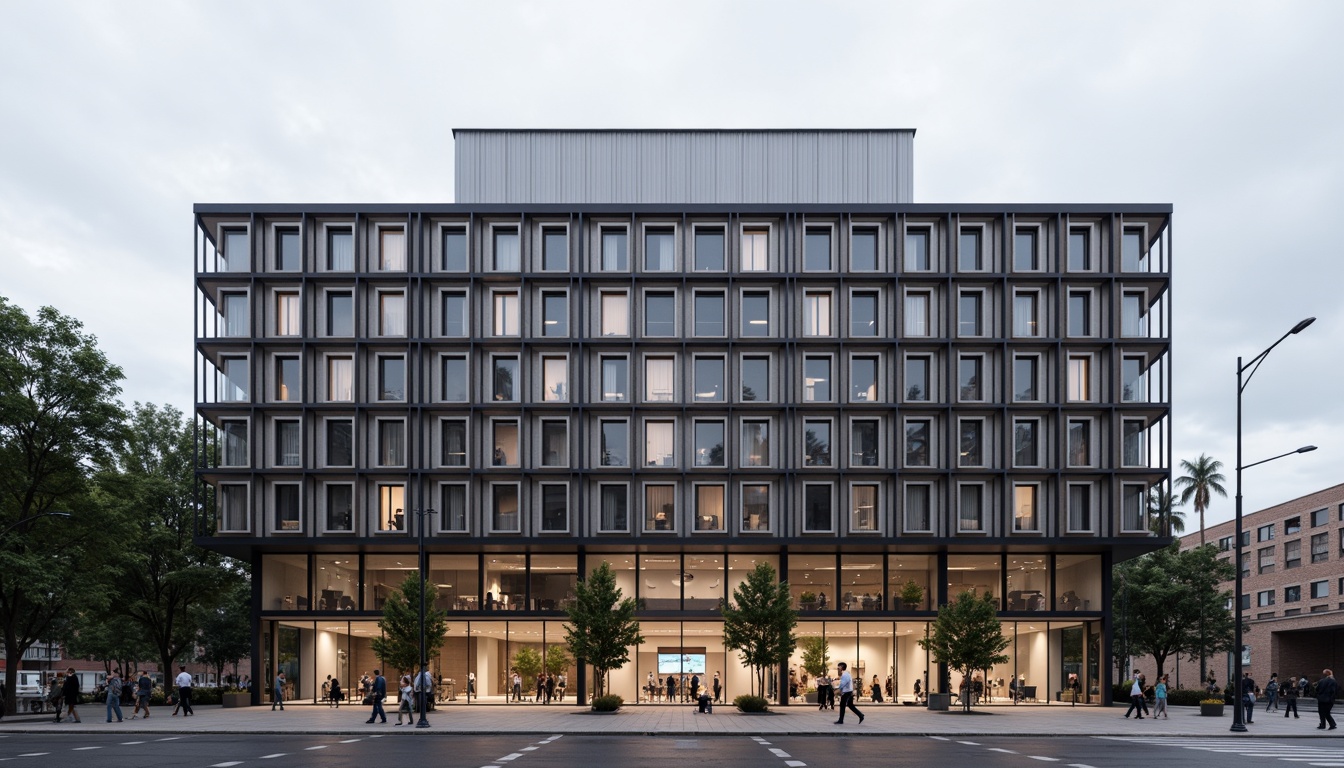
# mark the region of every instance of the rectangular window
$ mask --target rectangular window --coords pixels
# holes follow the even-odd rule
[[[1072,467],[1086,467],[1092,465],[1091,456],[1091,424],[1090,420],[1070,419],[1067,423],[1067,445],[1068,465]]]
[[[646,357],[644,361],[645,365],[644,377],[645,381],[645,389],[644,398],[646,402],[660,402],[669,403],[674,401],[675,361],[673,357]]]
[[[827,484],[805,484],[803,501],[804,509],[804,532],[832,532],[834,528],[833,497],[832,487]]]
[[[325,487],[326,502],[325,517],[325,529],[330,532],[349,532],[353,530],[353,486],[349,484],[330,484]]]
[[[1320,599],[1329,597],[1329,591],[1328,580],[1321,580],[1310,583],[1310,593],[1311,599]]]
[[[723,229],[697,228],[695,232],[694,243],[694,269],[698,271],[723,271],[725,267],[725,241]]]
[[[822,337],[831,335],[831,297],[829,293],[817,291],[809,291],[804,293],[803,302],[803,322],[802,335],[806,337]]]
[[[1328,507],[1312,512],[1310,516],[1310,526],[1314,528],[1322,526],[1329,522],[1329,512]]]
[[[491,466],[516,467],[520,465],[519,436],[519,423],[514,420],[497,420],[492,423],[492,441]]]
[[[468,336],[467,297],[464,292],[445,292],[442,296],[442,332],[445,337],[456,338],[464,338]]]
[[[1319,563],[1328,561],[1329,555],[1329,550],[1328,533],[1313,534],[1310,539],[1311,557],[1311,563]]]
[[[297,467],[301,465],[301,444],[300,423],[296,420],[275,421],[274,429],[275,439],[275,467]]]
[[[904,512],[904,527],[907,532],[928,532],[932,530],[931,526],[932,516],[930,486],[923,484],[910,484],[905,487]]]
[[[274,530],[296,532],[301,530],[300,507],[300,487],[295,484],[276,484],[274,488]]]
[[[770,333],[770,294],[766,292],[743,292],[742,297],[742,319],[741,336],[746,337],[768,337]]]
[[[931,396],[930,381],[930,358],[925,356],[912,356],[906,357],[905,366],[905,398],[907,402],[928,402]]]
[[[831,387],[832,375],[830,357],[809,356],[804,358],[803,380],[804,390],[803,401],[808,402],[828,402],[832,401]]]
[[[276,384],[276,401],[283,402],[299,402],[302,398],[300,372],[301,368],[299,358],[286,356],[275,358]]]
[[[675,239],[673,230],[663,228],[651,229],[645,231],[645,272],[664,272],[674,270],[674,249]]]
[[[459,419],[445,420],[441,421],[441,453],[440,462],[443,467],[467,467],[467,424],[465,420]]]
[[[744,356],[741,361],[741,402],[771,402],[770,375],[770,358],[763,356]]]
[[[962,229],[959,236],[958,251],[958,265],[960,271],[980,271],[984,269],[981,245],[981,229]]]
[[[694,362],[694,402],[723,402],[725,398],[725,362],[723,357],[695,357]]]
[[[543,292],[542,297],[542,336],[562,338],[568,336],[568,298],[566,294],[559,292]]]
[[[500,291],[493,295],[494,305],[493,332],[495,336],[519,336],[521,327],[521,307],[518,293],[511,291]]]
[[[349,467],[354,465],[353,424],[352,419],[329,419],[325,421],[326,435],[326,465],[334,467]]]
[[[615,271],[619,272],[628,271],[627,246],[627,235],[624,230],[604,229],[601,232],[601,263],[603,271]]]
[[[1069,234],[1068,245],[1068,271],[1088,271],[1092,270],[1089,248],[1088,229],[1072,229]]]
[[[218,383],[218,390],[221,401],[245,401],[249,400],[250,384],[249,366],[247,357],[223,357],[220,364],[220,379]]]
[[[568,452],[569,448],[568,431],[568,422],[559,419],[553,420],[548,419],[541,422],[541,466],[546,467],[564,468],[569,466]]]
[[[1121,398],[1122,402],[1148,402],[1148,391],[1147,378],[1143,368],[1144,358],[1140,356],[1125,356],[1122,360],[1122,387]]]
[[[295,292],[279,292],[275,294],[276,302],[276,316],[275,320],[277,336],[300,336],[300,303],[299,294]]]
[[[1301,517],[1293,517],[1284,521],[1284,532],[1285,536],[1300,533],[1301,529]]]
[[[804,271],[831,271],[831,238],[829,229],[810,228],[805,231],[804,254]]]
[[[1272,573],[1275,568],[1275,547],[1270,546],[1257,549],[1258,569],[1257,573],[1262,574]]]
[[[1037,249],[1037,229],[1017,229],[1014,238],[1014,271],[1039,271],[1039,257]]]
[[[1144,486],[1127,484],[1122,487],[1121,511],[1122,515],[1122,531],[1127,532],[1148,532],[1148,526],[1146,500],[1146,490]]]
[[[878,315],[879,311],[878,304],[879,298],[877,292],[854,292],[850,298],[850,338],[876,338],[879,334]]]
[[[328,336],[339,337],[354,337],[354,320],[353,297],[350,292],[332,292],[327,294],[327,324],[326,331]]]
[[[406,466],[406,457],[405,422],[400,420],[378,420],[378,466],[389,467],[395,467]]]
[[[675,423],[671,421],[645,421],[645,465],[651,467],[661,467],[668,468],[676,466],[675,457]]]
[[[767,532],[771,531],[770,506],[770,486],[765,484],[745,484],[741,486],[742,496],[742,532]]]
[[[984,466],[984,432],[985,426],[983,420],[977,419],[962,419],[959,424],[959,456],[958,467],[975,467]]]
[[[466,486],[459,484],[445,484],[441,486],[440,515],[440,527],[445,532],[464,532],[468,531],[467,518]]]
[[[828,467],[832,465],[831,454],[831,422],[827,420],[806,420],[804,424],[804,456],[803,465],[809,467]]]
[[[721,337],[725,335],[725,301],[724,294],[720,292],[697,292],[694,296],[694,334],[698,337]]]
[[[695,531],[720,531],[724,529],[725,488],[721,485],[702,484],[695,487],[696,498],[695,525]]]
[[[1072,337],[1086,337],[1092,335],[1091,324],[1091,296],[1089,292],[1070,291],[1068,295],[1068,335]]]
[[[930,249],[930,230],[908,230],[905,237],[905,268],[906,272],[921,271],[927,271],[931,270]]]
[[[467,358],[463,356],[445,356],[442,360],[442,398],[444,402],[469,402],[469,376]]]
[[[1257,592],[1257,607],[1267,607],[1275,605],[1275,594],[1273,590],[1266,590]]]
[[[931,294],[920,292],[918,293],[909,293],[905,296],[904,307],[904,332],[907,337],[927,337],[931,336],[930,312]]]
[[[517,357],[505,356],[492,358],[492,399],[497,402],[517,402],[520,398],[520,378],[519,361]]]
[[[1039,466],[1039,443],[1038,438],[1039,422],[1033,419],[1014,420],[1014,467],[1034,467]]]
[[[495,272],[521,272],[521,252],[520,237],[517,229],[494,229],[493,234],[493,249],[494,262],[493,267]]]
[[[327,270],[332,271],[354,271],[354,241],[353,230],[333,228],[327,230]]]
[[[984,512],[982,500],[983,492],[982,486],[976,485],[960,485],[958,496],[958,532],[981,532],[985,530],[984,521]]]
[[[326,378],[327,382],[326,401],[331,402],[353,402],[354,398],[353,388],[354,366],[353,357],[328,357],[327,362]]]
[[[466,231],[461,228],[443,228],[442,233],[442,270],[450,272],[468,272],[468,253]]]
[[[277,228],[275,235],[275,268],[279,271],[299,271],[302,265],[300,231],[294,228]]]
[[[379,335],[384,336],[406,336],[406,305],[404,292],[381,292],[379,296]]]
[[[494,532],[518,532],[520,523],[519,504],[519,490],[517,485],[511,484],[496,484],[491,486],[492,503],[491,512],[491,527]]]
[[[623,292],[603,292],[600,297],[600,317],[601,332],[603,337],[624,336],[629,336],[629,323],[630,317],[628,295]]]
[[[225,483],[219,483],[219,530],[226,531],[244,531],[251,530],[247,508],[247,487],[241,484]]]
[[[568,232],[562,228],[547,227],[542,229],[543,260],[542,269],[546,271],[564,271],[568,269]]]
[[[568,402],[568,358],[560,356],[549,356],[542,359],[543,377],[542,385],[543,389],[542,398],[544,402]]]
[[[1123,231],[1121,247],[1121,271],[1130,272],[1140,272],[1146,270],[1145,262],[1147,254],[1144,247],[1142,230],[1128,228]]]
[[[1091,383],[1090,368],[1091,358],[1086,356],[1069,356],[1068,361],[1067,380],[1067,399],[1071,402],[1083,402],[1091,400]]]
[[[850,271],[876,271],[878,267],[878,230],[869,228],[856,229],[851,230],[850,265]]]
[[[540,488],[541,498],[541,532],[562,533],[568,531],[569,527],[568,502],[568,487],[562,484],[542,484]]]
[[[740,466],[745,467],[766,467],[771,466],[770,441],[770,425],[769,421],[760,420],[742,421],[742,432]]]
[[[221,422],[220,433],[221,445],[220,466],[225,467],[245,467],[250,465],[248,430],[248,422],[244,420],[227,420]]]
[[[879,402],[878,386],[879,372],[879,358],[866,356],[855,356],[850,363],[850,396],[851,402]]]
[[[1014,294],[1013,303],[1013,336],[1024,338],[1036,337],[1039,335],[1038,306],[1039,295],[1035,292],[1020,292]]]
[[[649,531],[676,531],[675,485],[649,484],[644,486],[645,494],[645,511],[644,530]]]
[[[876,532],[878,528],[878,511],[877,504],[878,486],[870,484],[855,484],[851,489],[850,530],[857,532]]]
[[[769,230],[757,228],[744,228],[742,232],[741,245],[741,252],[742,272],[769,271]]]
[[[645,316],[644,337],[672,337],[676,335],[676,303],[675,294],[668,292],[647,292],[644,297],[644,312]]]
[[[627,402],[629,398],[628,380],[629,376],[627,358],[621,357],[601,357],[601,373],[602,401],[607,402]]]
[[[958,362],[958,389],[960,402],[977,402],[984,400],[983,377],[983,357],[979,355],[963,355]]]
[[[1126,467],[1141,467],[1148,466],[1146,439],[1146,432],[1143,420],[1133,419],[1125,419],[1122,423],[1122,465]]]
[[[1139,292],[1127,292],[1122,295],[1121,312],[1122,316],[1121,327],[1121,337],[1147,337],[1147,309],[1143,294]]]
[[[978,292],[967,292],[960,295],[958,301],[958,323],[959,335],[963,337],[979,336],[983,335],[983,328],[981,308],[983,295]]]
[[[250,306],[247,293],[239,292],[221,293],[221,313],[223,320],[221,335],[227,337],[247,337],[250,332],[250,325],[249,318]]]
[[[1083,484],[1068,484],[1068,533],[1084,533],[1093,531],[1092,490],[1091,486]]]
[[[621,485],[602,485],[601,490],[601,514],[600,527],[603,532],[625,532],[629,530],[628,507],[628,487]]]
[[[1301,601],[1301,589],[1300,585],[1295,585],[1284,588],[1284,603],[1295,603]]]
[[[385,228],[379,230],[380,252],[379,267],[380,271],[406,271],[406,238],[404,230]]]
[[[1038,365],[1039,359],[1035,356],[1018,356],[1014,358],[1013,381],[1013,401],[1018,402],[1034,402],[1040,399],[1038,388]]]
[[[629,467],[629,429],[628,422],[624,420],[605,420],[600,423],[601,437],[601,450],[600,465],[608,467]]]
[[[931,467],[931,432],[932,426],[930,420],[916,419],[906,420],[905,435],[905,467]]]
[[[725,427],[723,421],[697,420],[694,424],[694,462],[696,467],[725,467]]]
[[[1039,532],[1038,497],[1038,486],[1031,484],[1019,484],[1014,486],[1014,501],[1013,520],[1014,532]]]
[[[878,466],[880,461],[879,444],[879,421],[871,419],[862,419],[851,421],[851,466],[858,467],[869,467]]]

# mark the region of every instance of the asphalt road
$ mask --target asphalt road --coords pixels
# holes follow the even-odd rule
[[[141,768],[367,768],[372,765],[404,766],[413,765],[513,768],[646,768],[652,764],[765,768],[962,765],[980,768],[1023,768],[1049,762],[1072,768],[1127,768],[1166,763],[1191,768],[1302,766],[1344,768],[1344,739],[1172,738],[1030,738],[994,737],[970,739],[860,735],[761,737],[732,736],[697,738],[646,736],[475,736],[403,733],[345,737],[336,736],[199,734],[159,737],[112,736],[63,733],[53,724],[51,734],[17,734],[0,737],[0,761],[13,766],[84,768],[129,765]]]

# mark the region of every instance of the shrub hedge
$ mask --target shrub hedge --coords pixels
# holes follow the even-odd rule
[[[768,700],[763,697],[744,694],[736,697],[733,702],[736,708],[743,712],[764,712],[768,711]]]
[[[592,698],[592,710],[605,712],[616,711],[624,704],[623,699],[619,695],[611,694],[600,696]]]

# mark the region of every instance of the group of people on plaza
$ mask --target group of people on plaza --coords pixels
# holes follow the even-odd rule
[[[1315,695],[1320,721],[1318,730],[1335,730],[1336,724],[1331,712],[1338,693],[1338,686],[1331,669],[1326,668],[1314,685],[1306,675],[1292,677],[1286,682],[1280,682],[1277,671],[1272,673],[1263,690],[1259,687],[1249,671],[1244,672],[1237,690],[1237,706],[1242,707],[1243,723],[1252,724],[1259,696],[1263,694],[1267,703],[1264,711],[1278,711],[1280,698],[1284,703],[1284,717],[1300,718],[1297,699]],[[1154,703],[1151,718],[1169,719],[1168,710],[1169,676],[1164,674],[1155,686],[1148,687],[1144,673],[1136,671],[1130,689],[1131,704],[1125,714],[1126,719],[1137,712],[1136,720],[1149,716],[1147,700],[1150,693]],[[1206,693],[1221,700],[1223,693],[1211,675],[1205,686]]]
[[[121,705],[134,705],[130,719],[150,717],[150,703],[154,688],[154,681],[146,671],[123,678],[120,670],[113,670],[99,686],[98,694],[105,694],[106,722],[122,722],[126,719]],[[47,701],[52,704],[55,711],[54,723],[70,722],[82,723],[78,708],[81,692],[81,683],[76,671],[72,666],[63,673],[58,673],[49,681],[46,693]],[[182,665],[175,679],[176,695],[169,691],[168,702],[176,704],[171,715],[194,716],[192,703],[193,677]]]
[[[648,702],[689,703],[698,703],[703,694],[712,693],[710,699],[711,703],[721,703],[723,691],[720,673],[716,671],[708,688],[704,687],[698,673],[676,675],[671,673],[665,680],[655,676],[654,672],[650,671],[647,676],[644,691]]]

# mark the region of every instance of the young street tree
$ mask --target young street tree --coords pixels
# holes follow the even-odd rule
[[[995,665],[1008,663],[1009,657],[1002,653],[1012,641],[1003,636],[993,596],[988,593],[981,595],[968,591],[961,593],[950,603],[940,607],[938,615],[931,626],[929,637],[918,641],[921,647],[932,654],[934,661],[957,671],[969,683],[975,671],[987,669]],[[964,711],[970,711],[972,695],[961,696]]]
[[[512,667],[520,676],[523,682],[524,691],[531,690],[538,676],[544,668],[543,660],[540,652],[530,647],[523,647],[516,652],[512,661]]]
[[[777,582],[775,569],[767,563],[760,563],[733,592],[733,598],[722,611],[724,622],[724,642],[726,648],[740,651],[741,660],[754,671],[752,695],[765,695],[765,669],[786,663],[797,645],[797,639],[792,632],[798,621],[797,613],[793,608],[787,582]]]
[[[89,468],[122,438],[123,409],[115,399],[120,392],[121,369],[109,362],[78,321],[46,306],[33,318],[0,296],[0,639],[7,659],[19,659],[34,642],[54,639],[57,620],[66,621],[106,603],[105,555],[125,544],[117,520],[104,514],[89,500]],[[18,663],[6,666],[5,711],[14,712],[16,681],[11,677]]]
[[[427,659],[435,657],[443,645],[446,628],[446,612],[432,607],[437,597],[437,587],[426,582],[422,590],[419,573],[412,573],[403,581],[398,589],[390,594],[383,606],[383,618],[378,622],[383,635],[371,641],[372,650],[388,669],[394,669],[418,674],[420,667],[420,600],[425,600],[425,646]]]
[[[569,651],[581,664],[586,663],[594,668],[594,690],[596,696],[604,696],[610,671],[622,667],[629,662],[629,648],[644,642],[635,616],[636,604],[634,598],[623,598],[609,563],[604,561],[586,580],[579,581],[576,586],[576,599],[567,610],[568,622],[566,641]]]
[[[196,660],[209,665],[216,671],[216,680],[222,680],[225,666],[232,665],[234,678],[238,673],[238,662],[249,655],[251,650],[250,609],[251,583],[246,580],[237,583],[217,606],[198,609],[200,614],[195,620],[200,629],[199,645],[202,651]]]

